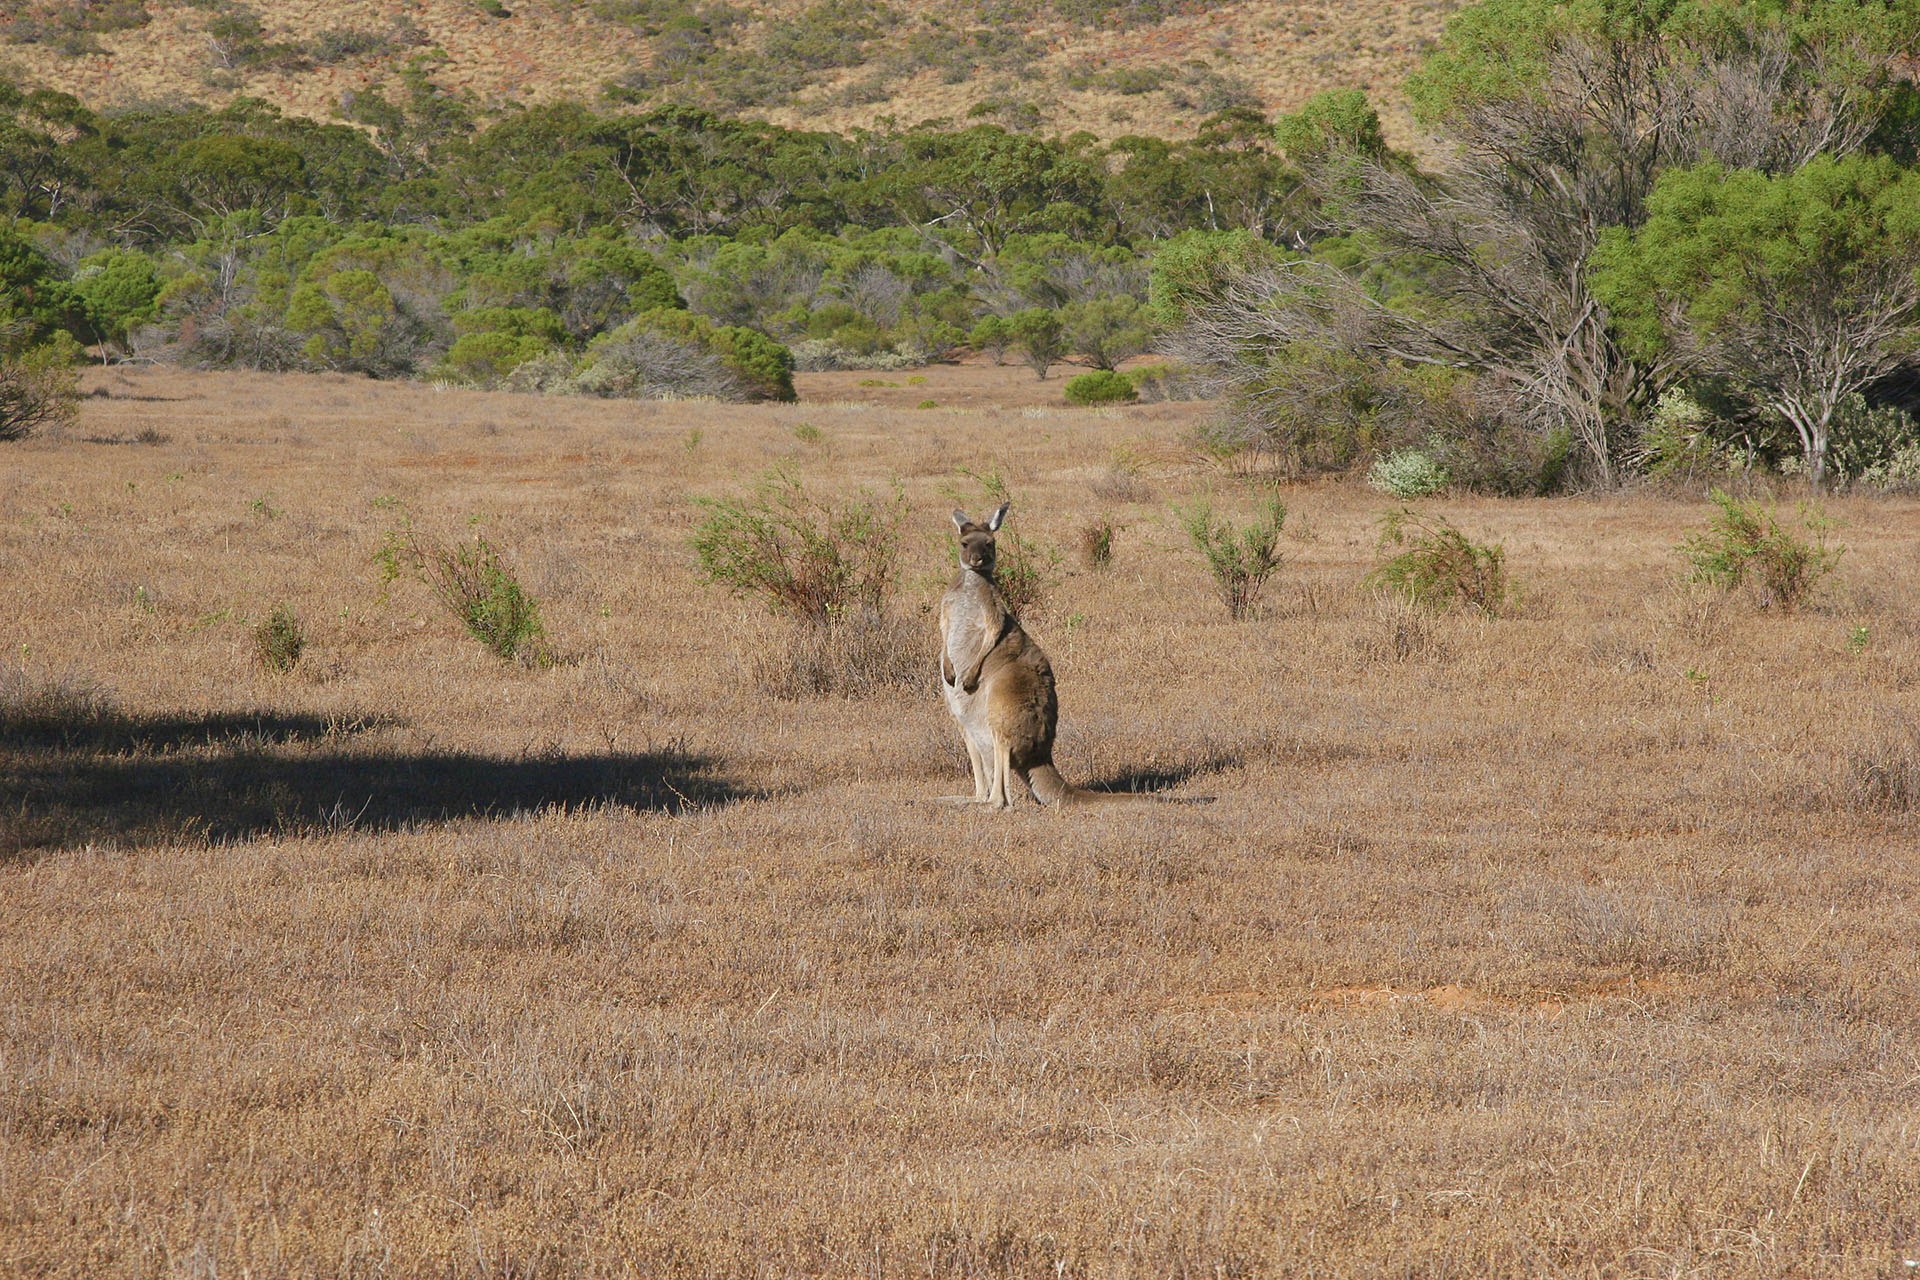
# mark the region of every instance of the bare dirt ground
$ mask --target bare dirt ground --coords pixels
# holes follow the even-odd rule
[[[843,374],[803,380],[801,405],[752,407],[536,399],[324,377],[93,371],[80,429],[0,454],[0,1094],[0,1272],[19,1275],[1860,1276],[1902,1274],[1920,1244],[1920,982],[1914,962],[1920,686],[1920,503],[1838,499],[1842,566],[1817,607],[1782,617],[1680,585],[1675,545],[1709,510],[1698,497],[1428,502],[1476,537],[1502,539],[1525,596],[1514,617],[1424,616],[1364,589],[1383,499],[1355,485],[1288,487],[1287,559],[1256,621],[1231,623],[1168,508],[1202,495],[1244,519],[1259,485],[1199,462],[1179,442],[1204,405],[1068,410],[1024,370],[969,366],[867,389]],[[775,463],[826,495],[899,483],[913,510],[897,611],[924,639],[925,682],[858,698],[782,699],[763,684],[786,640],[779,623],[698,581],[686,540],[702,496],[734,494]],[[1070,781],[1165,787],[1212,804],[993,815],[922,803],[964,785],[965,759],[932,683],[932,625],[955,503],[978,507],[988,468],[1013,488],[1012,531],[1069,552],[1031,630],[1053,657],[1064,715],[1058,760]],[[484,533],[541,600],[560,665],[508,666],[479,648],[415,582],[383,583],[374,556],[401,519],[445,538]],[[302,617],[310,647],[287,676],[254,662],[250,628],[279,604]],[[1086,569],[1070,551],[1093,520],[1120,525],[1110,569]]]

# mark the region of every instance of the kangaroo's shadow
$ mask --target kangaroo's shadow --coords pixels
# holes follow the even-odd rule
[[[1098,773],[1081,785],[1088,791],[1126,794],[1164,791],[1192,779],[1240,767],[1245,763],[1242,753],[1229,747],[1207,746],[1183,752],[1184,758],[1175,761],[1111,769]]]
[[[575,754],[552,752],[509,758],[454,751],[401,750],[359,740],[381,722],[270,713],[146,718],[109,713],[65,719],[0,717],[0,863],[43,850],[105,842],[136,846],[174,840],[226,840],[342,829],[391,830],[470,817],[498,817],[550,808],[613,806],[668,812],[740,799],[749,794],[717,774],[711,758],[685,750]]]

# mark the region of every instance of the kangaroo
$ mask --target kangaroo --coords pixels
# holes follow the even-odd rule
[[[996,556],[994,538],[1011,505],[1004,503],[983,522],[972,522],[962,510],[952,512],[959,539],[959,570],[942,599],[940,613],[941,646],[940,677],[943,695],[962,732],[969,758],[975,794],[943,798],[952,803],[978,803],[1004,810],[1012,805],[1014,779],[1044,805],[1151,799],[1147,796],[1089,791],[1068,785],[1054,766],[1052,754],[1058,718],[1055,686],[1049,662],[1041,647],[1026,633],[994,583]]]

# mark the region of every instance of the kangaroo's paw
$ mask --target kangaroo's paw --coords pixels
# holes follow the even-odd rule
[[[984,798],[976,795],[945,795],[934,797],[932,802],[956,806],[965,806],[985,803]]]

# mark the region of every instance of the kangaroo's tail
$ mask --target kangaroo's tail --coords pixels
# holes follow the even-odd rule
[[[1028,772],[1028,781],[1035,798],[1043,804],[1050,806],[1069,806],[1152,803],[1209,803],[1213,797],[1175,798],[1144,792],[1107,792],[1070,786],[1051,763],[1033,766]]]

